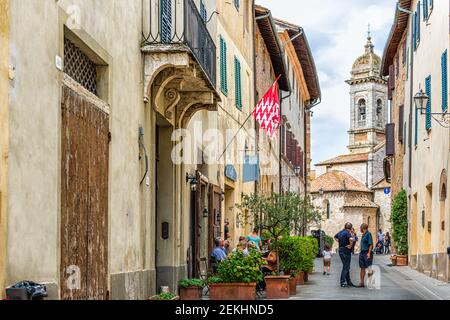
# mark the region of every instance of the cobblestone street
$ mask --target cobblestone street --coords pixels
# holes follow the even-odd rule
[[[322,259],[316,259],[315,264],[315,270],[309,281],[306,285],[298,287],[298,294],[290,299],[295,300],[398,300],[450,300],[450,284],[433,279],[408,267],[389,267],[389,256],[376,256],[374,265],[376,272],[380,271],[381,276],[380,283],[380,289],[352,288],[341,288],[339,285],[339,278],[342,265],[338,255],[333,256],[331,276],[322,275]],[[355,284],[359,284],[359,274],[358,257],[356,254],[352,259],[351,274],[352,280]]]

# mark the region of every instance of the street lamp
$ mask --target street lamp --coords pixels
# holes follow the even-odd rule
[[[295,168],[294,166],[294,171],[295,175],[299,176],[298,175],[300,174],[301,168],[300,166],[296,166]]]
[[[429,98],[427,94],[421,89],[420,90],[414,97],[415,104],[417,109],[420,110],[420,111],[422,115],[426,113],[426,107],[428,103]]]
[[[324,189],[322,188],[320,188],[319,193],[320,196],[322,197],[324,194]]]

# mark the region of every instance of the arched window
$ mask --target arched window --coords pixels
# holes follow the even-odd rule
[[[441,174],[440,183],[440,201],[444,202],[447,198],[447,173],[445,169],[444,169]]]
[[[378,99],[377,102],[376,117],[378,124],[382,124],[383,120],[383,103],[381,99]]]
[[[365,122],[366,118],[366,101],[364,99],[360,99],[358,103],[358,120],[361,122]]]
[[[328,221],[331,217],[331,209],[330,202],[328,200],[324,200],[324,209],[326,213],[326,218]]]

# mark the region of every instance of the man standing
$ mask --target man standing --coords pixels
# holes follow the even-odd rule
[[[339,255],[343,265],[340,280],[341,287],[345,288],[346,287],[355,287],[351,280],[350,275],[351,255],[354,239],[352,236],[351,231],[354,226],[350,223],[346,223],[344,229],[335,235],[334,239],[339,243]]]
[[[365,278],[366,270],[372,266],[373,260],[373,243],[372,234],[368,230],[368,224],[364,223],[361,226],[361,233],[363,234],[361,240],[361,248],[359,256],[359,265],[361,269],[360,272],[360,283],[358,287],[365,287],[364,282]],[[373,272],[371,269],[369,272],[369,277],[373,276]]]

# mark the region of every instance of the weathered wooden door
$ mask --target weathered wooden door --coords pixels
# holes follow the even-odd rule
[[[208,235],[209,233],[209,252],[212,252],[212,250],[215,246],[215,239],[222,236],[221,232],[222,228],[222,208],[221,210],[222,202],[222,191],[219,187],[214,185],[210,185],[209,196],[209,221],[208,226],[209,230]]]
[[[64,86],[62,101],[62,117],[61,216],[61,299],[106,299],[108,290],[108,254],[108,175],[109,153],[109,115],[92,103],[68,87]]]

